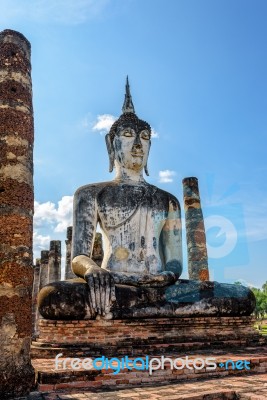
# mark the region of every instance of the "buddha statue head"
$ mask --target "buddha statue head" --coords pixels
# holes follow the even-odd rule
[[[109,132],[106,136],[106,141],[109,157],[110,164],[109,171],[112,172],[114,167],[119,166],[123,167],[128,170],[139,172],[144,168],[146,175],[149,175],[147,167],[147,163],[151,142],[151,128],[148,123],[138,118],[135,112],[130,92],[129,82],[127,76],[125,98],[122,110],[122,115],[114,123],[111,127]]]

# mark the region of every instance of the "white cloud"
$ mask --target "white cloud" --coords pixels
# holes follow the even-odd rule
[[[97,116],[97,119],[93,125],[93,128],[91,128],[95,131],[97,131],[101,134],[106,134],[110,129],[114,122],[116,121],[117,117],[114,116],[110,114],[103,114]]]
[[[51,240],[49,235],[45,236],[44,236],[40,234],[39,235],[37,231],[34,231],[33,234],[33,238],[34,246],[36,250],[42,250],[48,247],[50,240]]]
[[[34,229],[33,236],[33,255],[35,260],[38,258],[40,258],[40,252],[43,250],[48,250],[49,248],[49,244],[51,239],[50,235],[44,235],[40,234],[38,230]]]
[[[61,240],[62,246],[62,255],[65,251],[65,242],[67,227],[72,225],[73,203],[73,196],[63,196],[61,200],[56,204],[50,201],[42,203],[35,201],[34,204],[35,209],[34,218],[33,248],[34,258],[39,258],[41,250],[49,249],[50,240]],[[61,263],[64,263],[63,258]]]
[[[22,18],[28,20],[40,23],[55,22],[55,23],[73,25],[82,24],[88,20],[98,16],[109,2],[109,0],[22,0],[0,0],[0,6],[1,10],[0,23],[7,24]]]
[[[155,128],[151,128],[151,138],[159,138],[159,133],[158,132],[153,129]]]
[[[40,203],[36,201],[34,205],[35,209],[34,218],[34,227],[39,228],[47,224],[50,225],[50,228],[53,227],[54,232],[62,232],[66,231],[67,227],[71,225],[72,223],[73,196],[63,196],[59,202],[57,208],[55,204],[49,201],[44,203]]]
[[[166,170],[162,170],[164,171],[159,171],[159,182],[162,183],[168,183],[173,182],[173,178],[176,174],[176,172],[174,171]]]

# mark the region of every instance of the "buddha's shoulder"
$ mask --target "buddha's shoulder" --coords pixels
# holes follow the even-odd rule
[[[114,186],[114,183],[112,181],[109,181],[105,182],[91,183],[80,187],[76,190],[74,195],[76,198],[86,196],[91,196],[96,195],[105,188],[112,187]]]
[[[169,199],[170,200],[177,201],[178,203],[178,199],[172,194],[156,186],[150,184],[148,185],[151,189],[151,191],[152,191],[158,196],[164,197]]]
[[[166,201],[173,204],[173,205],[175,209],[178,205],[178,208],[180,208],[180,204],[178,199],[172,194],[168,192],[153,185],[148,184],[151,188],[151,191],[153,191],[154,195],[155,196],[160,199],[164,199]]]

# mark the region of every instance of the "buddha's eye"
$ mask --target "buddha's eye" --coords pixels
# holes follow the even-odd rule
[[[122,136],[128,137],[132,137],[134,134],[134,133],[133,129],[127,128],[122,131]]]
[[[150,138],[150,132],[147,130],[143,130],[142,132],[141,130],[140,136],[142,139],[149,140]]]

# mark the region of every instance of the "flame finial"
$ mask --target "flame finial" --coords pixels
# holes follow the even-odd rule
[[[134,105],[133,104],[131,95],[130,91],[130,87],[128,77],[127,75],[126,82],[126,89],[124,103],[122,109],[123,114],[126,113],[135,113]]]

